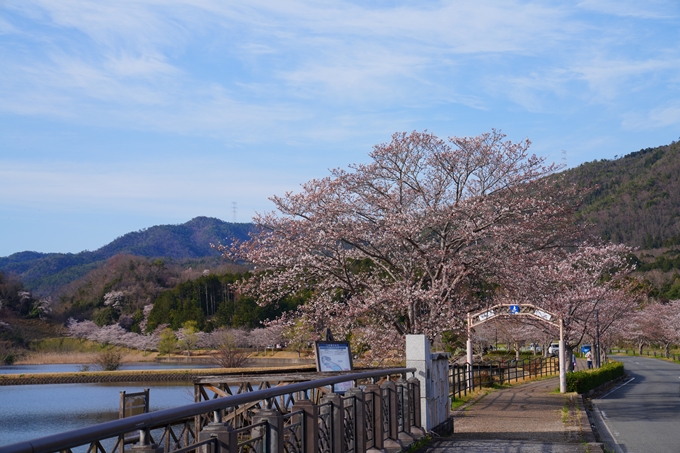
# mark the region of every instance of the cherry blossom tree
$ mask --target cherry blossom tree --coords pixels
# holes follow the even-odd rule
[[[538,157],[528,155],[529,140],[513,144],[496,130],[476,137],[441,139],[429,133],[394,134],[390,143],[376,146],[370,154],[371,162],[331,171],[331,176],[306,183],[299,194],[290,193],[272,198],[278,211],[254,217],[259,232],[248,242],[220,248],[228,257],[253,262],[261,272],[241,286],[241,290],[255,294],[263,303],[274,302],[288,294],[313,289],[312,298],[300,309],[311,321],[332,327],[339,338],[358,326],[369,326],[382,332],[394,329],[401,334],[422,332],[432,338],[441,331],[461,328],[466,312],[478,306],[495,285],[496,266],[508,266],[514,254],[571,245],[579,230],[571,220],[577,193],[573,188],[563,187],[557,193],[553,180],[543,177],[555,171]]]
[[[276,323],[265,326],[267,327],[254,329],[250,331],[248,337],[249,341],[249,345],[259,349],[265,350],[266,347],[276,345],[282,343],[284,339],[283,334],[284,326],[280,323]]]
[[[630,322],[625,330],[622,334],[626,340],[636,342],[641,355],[643,344],[658,344],[662,346],[666,357],[670,356],[670,345],[680,343],[680,301],[672,301],[668,303],[650,303],[643,308],[637,311],[631,318]]]
[[[69,336],[77,338],[85,339],[107,345],[114,345],[137,349],[144,351],[157,348],[159,340],[160,330],[168,325],[159,326],[154,333],[146,335],[139,334],[127,331],[118,324],[114,324],[102,327],[97,326],[94,322],[87,320],[79,322],[72,318],[67,321],[67,327]]]

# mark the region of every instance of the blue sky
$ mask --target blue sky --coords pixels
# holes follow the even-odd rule
[[[267,197],[297,190],[304,181],[328,175],[328,169],[365,161],[372,145],[388,141],[394,132],[426,129],[442,137],[475,135],[497,128],[514,140],[531,139],[534,153],[571,167],[595,159],[611,159],[644,148],[667,144],[680,137],[680,4],[677,0],[493,1],[347,1],[109,0],[0,0],[0,257],[20,251],[71,252],[97,249],[122,234],[160,224],[178,224],[200,215],[247,223],[254,213],[273,209]]]

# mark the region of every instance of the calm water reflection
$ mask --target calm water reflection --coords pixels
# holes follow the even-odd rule
[[[132,383],[128,385],[124,383],[108,383],[104,384],[64,384],[9,386],[0,386],[0,445],[5,445],[87,426],[111,420],[117,419],[121,391],[134,392],[141,391],[145,388],[150,388],[150,410],[154,411],[193,403],[193,386],[182,383]]]

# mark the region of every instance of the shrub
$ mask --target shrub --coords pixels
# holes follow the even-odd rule
[[[112,348],[107,348],[100,353],[95,360],[97,367],[104,371],[115,371],[121,366],[123,354],[119,350]]]
[[[587,392],[605,383],[613,380],[624,375],[624,367],[622,362],[611,362],[600,367],[602,368],[568,373],[566,377],[567,383],[567,391],[582,394]]]
[[[226,331],[219,332],[219,343],[217,346],[217,351],[214,357],[215,361],[223,368],[237,368],[242,367],[249,355],[247,352],[238,349],[236,342],[233,335]]]
[[[17,358],[16,353],[13,349],[4,347],[0,344],[0,365],[12,365]]]

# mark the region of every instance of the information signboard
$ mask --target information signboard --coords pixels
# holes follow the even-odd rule
[[[315,345],[317,371],[321,372],[348,371],[352,370],[352,361],[350,345],[346,342],[317,341]],[[338,393],[343,393],[352,386],[352,381],[339,383],[334,386],[334,391]]]

